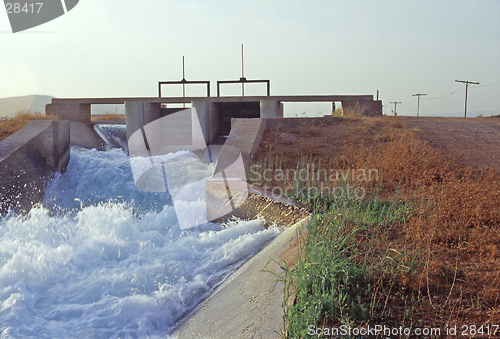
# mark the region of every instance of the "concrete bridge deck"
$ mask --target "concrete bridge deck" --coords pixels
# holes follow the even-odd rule
[[[126,102],[140,101],[154,103],[190,103],[194,101],[219,102],[259,102],[263,100],[268,100],[282,102],[333,102],[356,101],[373,101],[373,95],[284,95],[282,96],[235,96],[213,97],[128,97],[106,98],[53,98],[51,103],[56,104],[66,103],[71,104],[123,104]]]

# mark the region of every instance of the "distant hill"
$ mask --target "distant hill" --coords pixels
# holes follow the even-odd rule
[[[39,112],[45,115],[45,106],[51,103],[53,96],[43,95],[29,95],[27,96],[20,96],[16,97],[0,98],[0,117],[8,116],[12,116],[20,111],[25,110],[30,110],[33,112]],[[109,114],[125,114],[124,105],[92,105],[92,115]]]
[[[33,112],[39,112],[45,114],[45,105],[51,103],[53,96],[43,95],[29,95],[27,96],[20,96],[16,97],[0,98],[0,116],[10,116],[15,115],[18,111],[25,110],[30,110]]]

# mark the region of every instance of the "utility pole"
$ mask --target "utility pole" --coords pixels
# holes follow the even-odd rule
[[[417,118],[419,115],[419,107],[420,97],[422,96],[426,96],[427,94],[418,93],[411,96],[416,96],[418,97],[417,106]]]
[[[479,82],[465,81],[455,80],[455,82],[464,83],[465,83],[466,87],[465,96],[465,106],[464,117],[466,117],[467,109],[467,104],[468,88],[469,84],[474,84],[479,85]]]
[[[397,104],[403,103],[401,102],[391,102],[389,103],[394,104],[394,116],[397,116],[397,112],[396,110]]]

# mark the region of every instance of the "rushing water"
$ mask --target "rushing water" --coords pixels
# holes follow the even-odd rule
[[[223,225],[209,222],[181,232],[173,206],[168,205],[169,198],[166,193],[148,193],[137,190],[133,180],[128,156],[120,149],[105,152],[72,150],[70,163],[65,174],[56,178],[48,188],[43,205],[32,209],[27,216],[8,215],[0,219],[0,338],[164,338],[175,326],[176,321],[205,297],[232,271],[276,236],[279,230],[263,228],[261,220],[243,222],[236,221]],[[204,215],[205,203],[201,198],[185,204],[185,213]]]

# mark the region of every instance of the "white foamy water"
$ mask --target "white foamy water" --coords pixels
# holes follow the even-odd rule
[[[174,327],[177,320],[205,297],[233,270],[264,246],[280,232],[277,228],[265,229],[259,220],[246,222],[236,221],[224,226],[214,223],[208,223],[182,231],[166,193],[145,193],[135,188],[128,158],[121,150],[102,152],[93,151],[72,152],[70,164],[66,173],[55,180],[48,190],[43,206],[34,208],[27,216],[9,215],[0,219],[0,338],[164,338]],[[201,199],[186,203],[184,213],[203,214],[206,203]]]

